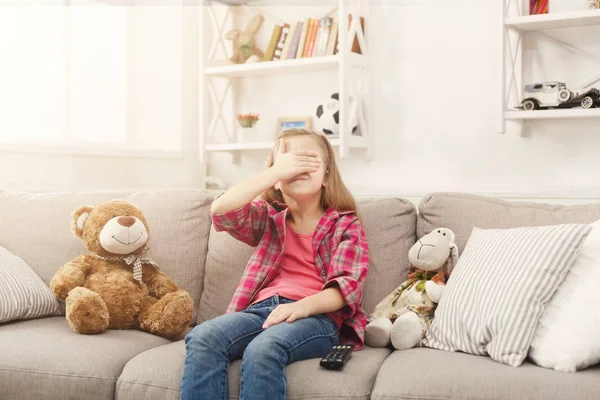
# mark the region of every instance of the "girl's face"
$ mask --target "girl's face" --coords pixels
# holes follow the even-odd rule
[[[327,166],[325,164],[325,155],[322,149],[312,137],[308,136],[294,136],[285,139],[286,145],[286,152],[293,152],[301,150],[314,151],[319,154],[319,158],[322,162],[317,171],[312,173],[304,173],[296,176],[286,181],[279,182],[280,188],[283,194],[294,199],[299,200],[303,198],[319,195],[323,186],[324,178]]]

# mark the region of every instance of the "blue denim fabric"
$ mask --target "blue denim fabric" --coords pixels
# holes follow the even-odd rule
[[[185,338],[187,352],[184,367],[181,389],[181,400],[204,399],[211,400],[229,400],[228,369],[229,362],[242,358],[240,400],[271,400],[286,399],[286,387],[285,366],[292,362],[325,356],[332,347],[339,343],[339,330],[337,324],[328,315],[317,315],[295,321],[291,323],[283,322],[265,329],[261,328],[269,314],[280,304],[289,303],[294,301],[276,295],[258,303],[241,312],[226,314],[207,321],[195,327]],[[315,359],[315,369],[319,364]]]

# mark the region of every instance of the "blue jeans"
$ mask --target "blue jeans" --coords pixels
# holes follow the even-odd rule
[[[271,400],[286,399],[286,387],[285,366],[292,362],[325,356],[332,347],[338,344],[339,334],[337,325],[328,315],[318,315],[288,323],[284,321],[265,330],[262,326],[269,314],[280,304],[294,302],[276,295],[256,304],[241,312],[226,314],[207,321],[195,327],[185,338],[187,354],[185,360],[181,389],[181,400],[229,400],[228,367],[230,361],[242,358],[240,400],[255,400],[262,399]],[[314,368],[319,368],[317,361]]]

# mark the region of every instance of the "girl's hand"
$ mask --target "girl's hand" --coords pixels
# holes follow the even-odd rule
[[[310,316],[309,310],[299,302],[294,303],[282,304],[275,308],[270,314],[261,328],[266,329],[284,321],[290,323],[298,319],[306,318]]]
[[[321,164],[321,161],[318,157],[318,152],[302,150],[290,153],[286,152],[285,140],[280,139],[280,145],[274,161],[273,169],[276,173],[278,180],[288,180],[303,173],[311,173],[316,172]]]

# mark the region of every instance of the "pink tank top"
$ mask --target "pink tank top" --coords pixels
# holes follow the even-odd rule
[[[300,234],[294,231],[290,224],[286,222],[287,233],[284,252],[282,256],[280,272],[269,284],[258,292],[253,303],[259,302],[272,296],[277,295],[293,300],[300,300],[304,298],[320,292],[324,284],[323,280],[317,271],[312,243],[313,235]],[[335,320],[339,327],[342,322],[340,318],[332,314],[328,314]]]

